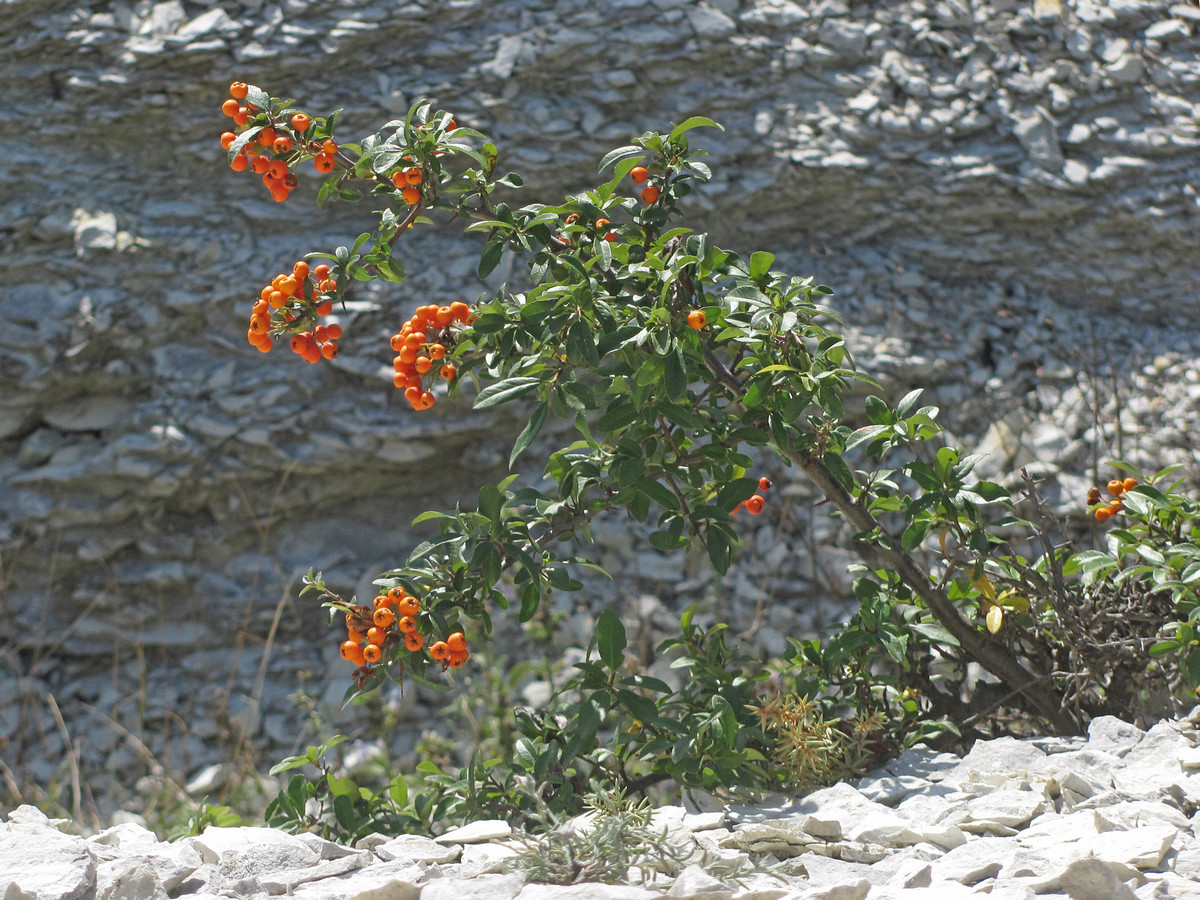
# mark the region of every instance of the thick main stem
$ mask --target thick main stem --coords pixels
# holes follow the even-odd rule
[[[1035,710],[1052,723],[1057,730],[1066,733],[1076,730],[1079,724],[1062,707],[1061,700],[1047,684],[1046,679],[1030,671],[995,641],[988,639],[966,621],[943,591],[937,588],[928,574],[909,554],[889,542],[863,545],[863,551],[882,567],[890,568],[922,600],[938,621],[959,643],[965,654],[1026,698]],[[820,457],[794,450],[784,449],[785,455],[794,462],[858,532],[869,533],[881,529],[880,524],[866,507],[846,490]]]

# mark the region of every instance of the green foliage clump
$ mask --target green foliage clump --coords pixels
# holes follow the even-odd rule
[[[323,762],[329,744],[280,765],[318,767],[320,778],[293,777],[268,814],[271,822],[351,839],[368,831],[427,830],[471,814],[529,817],[548,806],[558,815],[575,815],[597,790],[643,795],[657,784],[716,792],[814,786],[861,772],[879,758],[913,743],[1023,726],[1072,733],[1101,712],[1135,718],[1159,702],[1184,703],[1200,681],[1197,504],[1163,483],[1168,471],[1146,475],[1119,463],[1134,482],[1095,521],[1122,517],[1100,550],[1078,550],[1049,514],[1032,478],[999,483],[972,474],[980,458],[943,443],[936,406],[921,406],[919,388],[891,404],[883,387],[855,367],[822,284],[776,269],[772,253],[727,251],[678,222],[683,200],[712,174],[690,137],[715,122],[694,116],[664,133],[648,132],[601,159],[602,184],[556,203],[511,204],[519,176],[498,173],[499,150],[481,134],[423,101],[361,142],[340,144],[317,200],[372,198],[380,207],[378,228],[327,255],[329,271],[315,299],[281,297],[268,322],[271,338],[309,336],[322,305],[343,301],[357,283],[406,277],[394,249],[412,227],[459,219],[484,237],[478,274],[486,279],[508,254],[527,263],[526,287],[485,291],[459,319],[437,307],[419,308],[410,323],[425,322],[458,375],[447,382],[451,397],[471,382],[475,410],[519,403],[529,418],[509,453],[510,466],[535,448],[549,419],[562,420],[574,434],[546,454],[542,482],[522,484],[517,474],[480,488],[474,508],[427,512],[417,518],[438,530],[376,581],[385,603],[391,591],[420,601],[411,623],[423,640],[408,640],[389,619],[366,636],[372,609],[336,595],[311,571],[304,591],[321,594],[334,622],[345,614],[356,668],[348,701],[391,681],[445,688],[438,672],[465,661],[433,654],[439,642],[467,632],[485,641],[498,610],[530,623],[554,593],[580,590],[591,523],[600,515],[620,515],[647,528],[649,543],[661,553],[701,550],[718,575],[730,568],[739,541],[734,512],[757,491],[756,458],[768,453],[809,480],[854,533],[857,611],[833,636],[794,640],[794,654],[771,670],[727,643],[723,623],[701,630],[690,611],[656,652],[685,676],[677,687],[641,671],[628,656],[625,626],[611,609],[600,614],[590,650],[544,710],[517,711],[503,755],[475,757],[457,773],[419,765],[419,791],[399,775],[376,794],[335,773]],[[254,128],[286,128],[287,104],[251,87],[257,109],[229,147],[230,158],[245,150]],[[432,384],[399,355],[396,381],[419,411],[434,405]],[[332,141],[337,115],[310,120],[321,142],[298,142],[284,160],[291,167]],[[429,336],[412,326],[392,341],[434,352]],[[847,409],[857,383],[871,390],[860,409]],[[632,178],[655,189],[631,198],[624,182]],[[419,168],[419,190],[405,178]]]

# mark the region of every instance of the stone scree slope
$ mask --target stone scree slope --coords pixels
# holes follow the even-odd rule
[[[290,748],[304,717],[288,699],[306,672],[318,695],[343,677],[318,615],[289,606],[274,627],[280,595],[294,596],[296,574],[316,565],[341,587],[387,566],[421,538],[406,526],[416,512],[472,496],[477,481],[501,473],[517,422],[444,403],[422,418],[406,413],[388,382],[387,337],[417,302],[476,295],[477,242],[426,229],[402,250],[412,278],[396,293],[362,292],[345,313],[343,351],[336,364],[311,367],[254,352],[241,339],[255,287],[304,253],[347,243],[362,230],[364,209],[309,206],[314,178],[283,208],[220,162],[218,107],[234,77],[254,81],[317,112],[345,106],[344,133],[358,136],[427,95],[496,138],[537,201],[586,186],[602,152],[642,131],[703,112],[728,126],[696,136],[712,153],[716,179],[696,196],[692,224],[737,250],[772,249],[784,265],[834,286],[859,362],[895,386],[934,382],[957,434],[978,439],[1003,407],[994,459],[1025,461],[1029,447],[1067,467],[1110,454],[1115,439],[1098,401],[1075,387],[1073,364],[1102,347],[1120,384],[1145,353],[1156,362],[1145,383],[1122,398],[1122,416],[1146,414],[1127,438],[1169,423],[1182,437],[1167,463],[1190,451],[1196,377],[1196,160],[1200,8],[1146,0],[908,0],[892,3],[773,0],[395,0],[7,1],[0,19],[0,261],[0,603],[21,672],[0,671],[0,722],[10,734],[32,735],[17,776],[48,784],[74,740],[84,770],[141,771],[122,728],[191,776],[220,760],[218,707],[273,755]],[[777,594],[749,574],[732,579],[735,612],[777,595],[765,635],[804,631],[795,615],[837,584],[846,557],[809,552],[827,533],[786,540],[765,515],[750,542],[797,567]],[[655,553],[617,553],[623,582],[670,600],[686,579]],[[194,724],[181,739],[142,726],[174,717]],[[71,730],[65,739],[43,700],[56,695]],[[593,606],[632,599],[606,590],[586,597]],[[1090,315],[1120,319],[1089,336]],[[1164,383],[1179,391],[1156,407]]]
[[[690,815],[681,807],[660,807],[653,822],[696,859],[673,878],[657,877],[647,884],[550,886],[524,883],[511,860],[522,846],[504,821],[479,821],[434,837],[369,835],[353,850],[310,835],[295,836],[266,828],[208,828],[198,836],[167,844],[136,824],[118,824],[88,839],[64,833],[35,807],[19,807],[0,828],[0,895],[9,900],[150,900],[218,895],[259,900],[282,895],[303,900],[590,900],[644,900],[664,896],[681,900],[853,900],[991,898],[1071,897],[1075,900],[1124,900],[1200,896],[1200,845],[1196,812],[1200,804],[1200,738],[1193,721],[1164,721],[1146,731],[1107,716],[1093,721],[1086,738],[1016,740],[1009,737],[978,743],[962,758],[917,747],[853,785],[845,783],[777,802]],[[729,863],[755,858],[766,870],[726,883],[704,871],[703,858]]]

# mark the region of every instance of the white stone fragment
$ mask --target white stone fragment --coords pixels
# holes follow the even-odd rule
[[[511,825],[503,820],[478,820],[457,828],[452,829],[434,838],[437,843],[446,844],[456,843],[463,844],[472,844],[495,840],[502,840],[511,836],[513,832]]]

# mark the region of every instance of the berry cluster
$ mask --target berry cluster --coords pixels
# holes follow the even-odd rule
[[[239,172],[248,169],[259,175],[274,200],[282,203],[300,182],[294,171],[297,164],[311,153],[315,168],[326,175],[336,168],[337,144],[330,137],[318,141],[312,118],[303,112],[296,112],[288,118],[277,121],[269,113],[254,106],[247,97],[252,87],[243,82],[233,82],[230,86],[231,97],[222,103],[222,112],[233,119],[234,125],[244,130],[255,116],[265,113],[268,120],[254,136],[230,161],[230,168]],[[220,144],[228,151],[238,138],[238,133],[227,131],[221,135]]]
[[[1123,508],[1122,495],[1136,487],[1138,483],[1134,477],[1128,477],[1123,480],[1112,479],[1107,483],[1106,489],[1113,499],[1106,502],[1102,500],[1100,489],[1094,486],[1089,489],[1087,499],[1088,507],[1094,507],[1093,516],[1098,522],[1103,522],[1121,512]]]
[[[370,666],[381,661],[387,649],[402,642],[407,651],[417,653],[425,648],[427,638],[421,633],[419,620],[420,602],[416,597],[410,596],[402,586],[397,586],[374,598],[373,609],[365,606],[353,606],[346,613],[347,639],[341,643],[339,650],[341,657],[359,667]],[[465,635],[456,631],[444,640],[434,641],[427,650],[431,658],[447,667],[460,668],[470,656]]]
[[[425,386],[424,379],[454,346],[455,338],[452,328],[453,323],[467,323],[471,317],[471,307],[464,302],[456,301],[447,306],[429,305],[418,307],[411,318],[390,340],[391,349],[397,353],[393,362],[395,373],[392,383],[404,392],[404,396],[417,411],[431,408],[435,401],[433,393]],[[451,363],[442,363],[437,372],[444,381],[452,381],[457,375],[457,368]]]
[[[640,185],[645,184],[641,191],[641,197],[644,203],[651,205],[655,203],[660,195],[660,187],[653,182],[647,183],[650,178],[649,170],[642,166],[636,166],[631,169],[629,174],[631,179],[635,184]]]
[[[421,167],[416,165],[408,165],[394,172],[391,177],[392,182],[395,188],[400,191],[402,198],[410,207],[420,202],[422,196],[420,186],[424,178],[424,173]],[[411,163],[411,157],[407,160]]]
[[[247,335],[249,343],[262,352],[271,351],[273,344],[273,336],[300,327],[313,326],[292,335],[290,348],[308,363],[335,358],[338,351],[337,341],[343,333],[339,324],[317,325],[317,319],[332,312],[331,296],[336,289],[336,282],[330,278],[329,266],[323,264],[310,268],[308,262],[301,260],[295,263],[290,273],[281,273],[262,289],[251,313]]]
[[[765,505],[765,499],[761,494],[766,492],[772,487],[772,483],[765,475],[758,480],[758,488],[760,492],[739,504],[730,514],[735,514],[743,508],[752,515],[759,515],[764,511]]]

